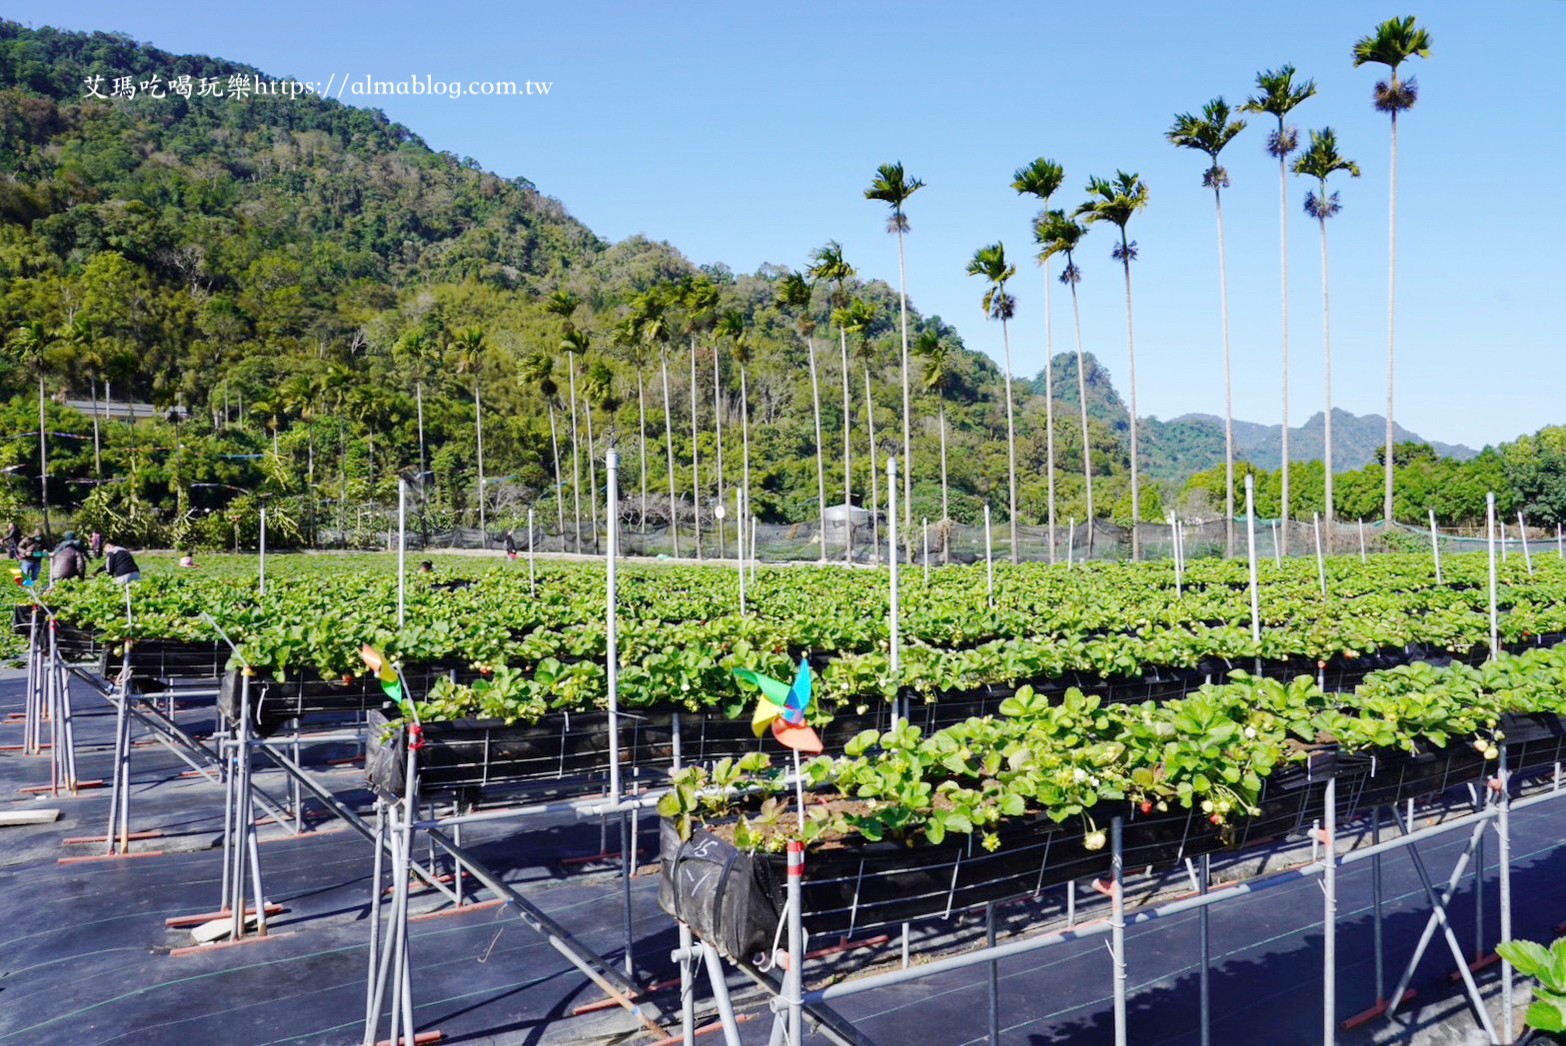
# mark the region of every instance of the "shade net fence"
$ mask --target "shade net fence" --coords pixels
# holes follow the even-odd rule
[[[1016,561],[1065,562],[1173,559],[1178,539],[1186,559],[1245,557],[1252,531],[1259,560],[1315,556],[1318,544],[1325,555],[1430,551],[1432,530],[1399,523],[1290,520],[1237,518],[1228,527],[1223,520],[1182,521],[1176,526],[1142,522],[1135,530],[1106,520],[1061,522],[1055,527],[1020,523],[1015,530]],[[645,516],[634,500],[621,505],[619,539],[622,556],[689,560],[736,559],[743,539],[745,557],[771,563],[831,561],[870,564],[885,562],[892,538],[888,520],[857,509],[852,523],[846,518],[797,522],[748,521],[744,535],[731,511],[722,520],[706,512],[697,526],[687,507],[677,531],[669,524],[668,502],[650,503]],[[608,548],[606,505],[599,504],[595,518],[586,504],[579,525],[573,511],[561,515],[552,503],[531,513],[514,505],[486,520],[486,527],[456,525],[423,512],[417,496],[410,497],[406,513],[407,547],[418,550],[504,549],[508,531],[516,550],[603,556]],[[1013,529],[1004,521],[989,526],[914,519],[912,527],[897,526],[896,541],[903,561],[918,564],[928,555],[931,564],[984,562],[987,554],[1000,563],[1013,559]],[[350,527],[318,529],[317,544],[326,548],[395,549],[398,531],[397,506],[372,505],[359,508]],[[1443,552],[1484,551],[1488,541],[1481,529],[1435,531],[1434,540]],[[1525,545],[1530,555],[1563,551],[1562,537],[1531,528]],[[1523,555],[1525,543],[1515,523],[1496,542],[1503,555]]]

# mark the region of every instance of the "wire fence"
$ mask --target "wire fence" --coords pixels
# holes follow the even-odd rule
[[[690,560],[738,557],[742,540],[746,558],[773,563],[833,561],[872,565],[886,561],[891,532],[885,519],[860,510],[853,514],[865,522],[828,519],[824,533],[818,520],[789,523],[749,521],[745,535],[732,515],[671,527],[666,520],[642,519],[633,507],[621,513],[619,540],[623,556]],[[897,539],[901,561],[933,564],[983,562],[988,554],[997,562],[1083,562],[1170,559],[1176,554],[1176,525],[1143,523],[1136,527],[1134,551],[1132,529],[1106,520],[1063,522],[1053,530],[1040,525],[1018,525],[1014,558],[1011,527],[1005,522],[984,526],[916,519],[910,532],[899,525]],[[417,549],[502,549],[509,534],[516,550],[603,556],[608,546],[605,519],[583,518],[579,527],[569,513],[562,528],[557,510],[533,511],[531,531],[526,510],[513,509],[487,521],[487,527],[432,524],[415,501],[408,506],[408,546]],[[1400,523],[1299,521],[1257,518],[1254,524],[1257,557],[1264,560],[1315,556],[1318,544],[1326,556],[1431,550],[1432,530]],[[362,506],[348,528],[319,527],[315,533],[318,548],[393,549],[397,542],[396,506]],[[1247,556],[1249,522],[1242,516],[1226,527],[1223,520],[1179,521],[1178,536],[1185,559]],[[1434,540],[1443,553],[1483,550],[1488,542],[1482,531],[1436,530]],[[1562,536],[1531,527],[1525,542],[1530,555],[1563,551]],[[1504,528],[1498,545],[1501,555],[1523,555],[1523,539],[1516,525]]]

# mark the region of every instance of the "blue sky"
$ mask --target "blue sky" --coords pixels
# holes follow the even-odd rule
[[[884,233],[884,209],[860,196],[878,163],[899,159],[929,184],[909,204],[908,291],[919,308],[957,325],[969,347],[1001,357],[1000,329],[979,313],[980,282],[962,271],[974,248],[1001,239],[1019,264],[1013,350],[1017,373],[1035,374],[1045,360],[1044,279],[1031,262],[1030,207],[1008,188],[1013,169],[1042,154],[1065,164],[1068,181],[1056,205],[1076,205],[1089,175],[1135,170],[1151,185],[1150,208],[1133,222],[1139,408],[1144,415],[1223,411],[1215,222],[1211,194],[1201,187],[1202,158],[1164,142],[1172,116],[1217,96],[1241,102],[1258,70],[1293,62],[1321,90],[1296,113],[1302,129],[1331,124],[1364,177],[1341,182],[1344,212],[1330,224],[1336,405],[1360,413],[1385,410],[1388,120],[1369,106],[1375,72],[1350,65],[1350,44],[1382,18],[1414,12],[1433,34],[1433,57],[1410,63],[1423,92],[1400,127],[1397,421],[1428,437],[1480,446],[1566,419],[1560,391],[1560,210],[1549,207],[1561,153],[1557,44],[1566,28],[1566,4],[1534,0],[1501,6],[1451,2],[1382,8],[1347,2],[1261,5],[1133,2],[1116,5],[927,2],[370,4],[143,4],[11,0],[6,15],[36,25],[118,30],[172,51],[217,54],[305,80],[338,77],[552,80],[547,99],[390,97],[373,101],[432,145],[531,180],[603,236],[665,238],[697,262],[722,261],[743,272],[769,261],[800,266],[814,246],[835,237],[863,274],[897,280],[896,241]],[[1233,182],[1225,199],[1236,417],[1276,423],[1281,407],[1278,175],[1256,120],[1224,154]],[[1322,404],[1320,252],[1317,232],[1299,208],[1306,184],[1291,177],[1292,420],[1297,424]],[[1085,344],[1126,385],[1125,300],[1107,229],[1093,231],[1079,256]],[[1056,288],[1055,351],[1072,347],[1069,299]]]

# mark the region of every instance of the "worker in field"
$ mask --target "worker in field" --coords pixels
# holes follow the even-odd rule
[[[517,549],[514,532],[509,529],[505,532],[504,539],[504,550],[508,558],[514,560],[517,556]]]
[[[33,582],[37,581],[41,572],[42,563],[48,554],[48,543],[42,531],[38,531],[30,537],[23,539],[19,546],[18,555],[25,578]]]
[[[88,550],[90,558],[101,558],[103,554],[104,536],[101,530],[95,527],[90,534]]]
[[[22,536],[20,528],[15,521],[11,520],[8,524],[4,540],[4,546],[10,557],[14,559],[19,558],[18,549]]]
[[[64,539],[53,551],[51,556],[50,579],[49,589],[61,582],[86,578],[87,559],[84,547],[74,539],[74,533],[67,531]]]
[[[84,563],[88,554],[88,548],[78,537],[74,530],[66,530],[63,535],[60,544],[54,548],[56,552],[65,547],[71,547],[81,554]]]
[[[140,579],[139,567],[130,551],[112,541],[106,540],[104,546],[106,555],[105,570],[118,584],[127,585]]]

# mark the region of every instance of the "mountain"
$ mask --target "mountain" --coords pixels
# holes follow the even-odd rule
[[[1188,413],[1165,421],[1150,416],[1141,422],[1143,462],[1150,478],[1179,483],[1196,473],[1224,463],[1224,419],[1210,414]],[[1379,415],[1356,415],[1338,408],[1334,412],[1334,470],[1350,472],[1378,459],[1385,440],[1385,418]],[[1115,388],[1109,374],[1091,353],[1085,353],[1089,417],[1109,424],[1122,439],[1126,439],[1129,411]],[[1234,423],[1236,458],[1267,470],[1277,470],[1281,463],[1281,425],[1268,425],[1236,419]],[[1300,426],[1291,428],[1291,461],[1320,461],[1324,448],[1323,413],[1318,412]],[[1057,403],[1066,406],[1069,417],[1076,417],[1078,399],[1076,354],[1061,353],[1052,360],[1052,377]],[[1466,446],[1430,441],[1395,424],[1395,441],[1430,444],[1439,456],[1465,461],[1474,458],[1479,452]],[[1026,387],[1034,395],[1043,396],[1046,383],[1042,372]]]
[[[1358,415],[1334,408],[1334,469],[1355,470],[1379,459],[1385,444],[1386,420],[1380,414]],[[1264,425],[1235,419],[1234,426],[1237,457],[1267,470],[1277,470],[1281,465],[1281,425]],[[1324,412],[1316,412],[1301,426],[1291,427],[1290,452],[1291,461],[1316,461],[1322,458],[1324,450]],[[1394,423],[1394,441],[1427,444],[1440,456],[1465,461],[1476,457],[1479,452],[1469,447],[1429,440]],[[1208,414],[1185,414],[1170,420],[1166,426],[1188,426],[1214,432],[1219,444],[1219,455],[1214,464],[1222,462],[1223,418]]]

